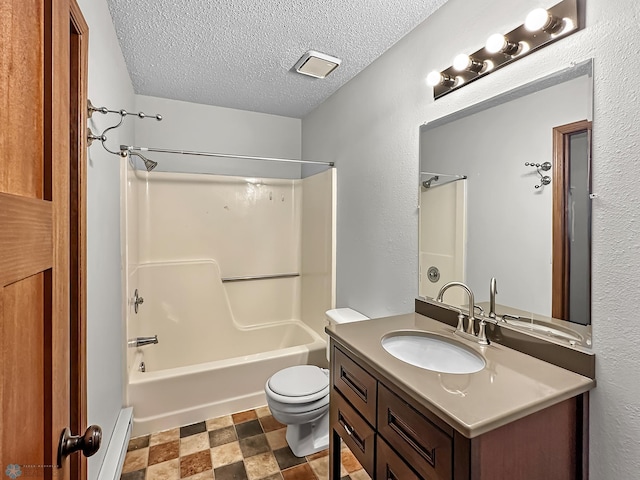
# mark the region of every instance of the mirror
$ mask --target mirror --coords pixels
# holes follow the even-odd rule
[[[475,292],[476,301],[487,310],[491,277],[497,278],[496,312],[534,319],[559,319],[572,322],[571,326],[590,324],[591,222],[590,145],[592,109],[592,62],[588,61],[422,126],[420,132],[420,296],[435,298],[441,286],[456,279],[465,283]],[[468,300],[452,289],[445,296],[445,303],[463,305]]]

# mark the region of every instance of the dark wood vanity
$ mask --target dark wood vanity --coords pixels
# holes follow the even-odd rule
[[[577,395],[478,435],[467,438],[433,412],[425,399],[416,399],[401,386],[333,336],[331,342],[330,461],[330,480],[340,479],[340,440],[342,439],[372,478],[378,480],[498,480],[502,479],[517,480],[562,480],[587,478],[587,433],[588,391]]]

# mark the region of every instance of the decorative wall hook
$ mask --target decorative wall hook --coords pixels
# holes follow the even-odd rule
[[[88,100],[88,115],[90,119],[95,111],[103,114],[112,113],[121,115],[123,117],[131,115],[135,115],[142,119],[147,118],[154,118],[159,121],[163,120],[162,119],[162,115],[158,114],[154,115],[148,115],[143,112],[133,113],[134,112],[129,112],[123,109],[119,110],[115,110],[107,109],[107,107],[96,107],[92,104],[91,100]]]
[[[553,165],[549,162],[545,162],[541,164],[539,163],[525,162],[525,166],[535,167],[537,171],[541,178],[539,185],[535,185],[535,188],[538,189],[542,187],[551,183],[551,177],[542,173],[544,171],[549,171]]]
[[[97,135],[93,133],[91,129],[87,126],[87,132],[88,146],[91,146],[94,140],[99,140],[102,142],[106,141],[106,137],[103,135]]]
[[[551,182],[551,177],[549,176],[541,176],[541,180],[539,185],[535,185],[535,188],[538,189],[546,185],[549,185]]]
[[[88,127],[87,133],[88,145],[91,146],[94,141],[99,140],[105,150],[112,154],[126,157],[128,153],[121,149],[117,151],[109,149],[106,144],[107,138],[106,133],[121,126],[125,118],[125,117],[133,115],[141,119],[150,118],[156,119],[158,121],[162,121],[162,115],[158,114],[154,115],[148,115],[143,112],[132,113],[123,109],[119,110],[113,110],[106,107],[95,107],[90,100],[87,101],[88,116],[91,118],[94,112],[97,112],[105,115],[110,113],[119,115],[120,117],[119,121],[115,124],[106,128],[102,133],[96,134]]]

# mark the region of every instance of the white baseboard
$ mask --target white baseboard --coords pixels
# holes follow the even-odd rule
[[[120,478],[132,430],[133,407],[121,409],[99,473],[98,480],[119,480]]]

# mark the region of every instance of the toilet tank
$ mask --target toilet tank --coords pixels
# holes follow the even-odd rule
[[[329,310],[325,313],[328,326],[329,325],[334,325],[359,321],[370,319],[361,313],[350,308],[338,308]],[[329,339],[327,336],[327,360],[330,360]]]

